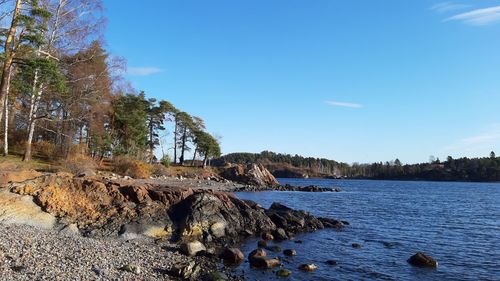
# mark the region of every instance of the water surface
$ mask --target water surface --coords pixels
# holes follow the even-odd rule
[[[293,271],[292,280],[500,280],[500,184],[474,183],[384,181],[353,180],[279,179],[281,183],[301,186],[314,185],[329,187],[339,187],[344,191],[337,193],[267,192],[252,193],[248,192],[237,193],[240,198],[254,200],[267,208],[274,202],[279,202],[293,208],[306,210],[318,216],[331,217],[349,221],[350,225],[344,231],[326,230],[297,236],[295,240],[303,240],[302,244],[286,241],[279,244],[283,249],[292,248],[297,250],[299,256],[285,259],[284,267]],[[423,251],[438,259],[439,265],[438,270],[414,268],[405,261],[418,251]],[[249,280],[272,280],[277,279],[272,271],[251,270],[246,262],[237,270],[244,271]],[[315,263],[320,269],[312,273],[304,273],[297,270],[297,266],[303,263]],[[242,246],[245,254],[256,248],[256,240],[252,240]],[[325,261],[333,259],[339,261],[337,266],[326,265]],[[362,244],[361,250],[352,248],[352,243]],[[284,256],[279,253],[274,254],[267,252],[272,256]]]

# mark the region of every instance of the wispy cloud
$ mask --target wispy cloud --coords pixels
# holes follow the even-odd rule
[[[442,3],[438,3],[432,6],[431,7],[430,9],[437,12],[442,13],[459,10],[464,9],[471,7],[470,5],[457,3],[449,2],[440,2]]]
[[[363,106],[362,104],[346,102],[332,101],[327,101],[324,103],[331,105],[331,106],[344,107],[359,109],[359,108],[363,108]]]
[[[500,143],[500,124],[492,125],[491,128],[484,133],[468,137],[463,138],[448,146],[443,149],[446,151],[451,152],[464,153],[468,152],[481,153],[487,153],[492,150]]]
[[[163,72],[163,70],[159,68],[155,67],[130,67],[127,69],[127,73],[128,75],[137,76],[147,76],[158,73]]]
[[[500,22],[500,6],[495,6],[493,7],[478,9],[463,13],[455,15],[445,19],[444,21],[461,21],[467,24],[477,26],[482,26],[498,22]]]

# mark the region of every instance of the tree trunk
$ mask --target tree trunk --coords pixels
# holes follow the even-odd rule
[[[187,136],[187,126],[185,126],[183,131],[182,140],[181,154],[180,161],[180,162],[181,167],[184,163],[185,150],[186,146]]]
[[[154,151],[153,134],[153,118],[151,118],[149,124],[149,155],[150,163],[153,163],[154,157]]]
[[[5,97],[8,93],[7,92],[8,81],[10,76],[10,71],[14,55],[15,55],[15,50],[12,50],[11,46],[14,36],[16,32],[16,24],[21,8],[21,0],[16,0],[15,8],[13,13],[12,20],[9,30],[7,34],[5,43],[4,48],[4,55],[5,57],[2,69],[2,76],[0,82],[0,101],[3,101]],[[3,112],[4,108],[4,104],[0,102],[0,112]]]
[[[193,167],[195,165],[196,155],[198,150],[198,146],[197,145],[194,151],[192,163],[191,163]]]
[[[35,98],[32,94],[32,104],[30,110],[29,122],[28,135],[28,139],[26,145],[25,153],[23,159],[23,161],[27,162],[31,161],[32,157],[32,144],[33,138],[36,122],[36,113],[38,110],[39,103],[43,92],[42,90],[43,84],[41,84],[38,93]],[[37,71],[36,73],[35,71],[35,81],[33,87],[34,88],[36,88]]]
[[[203,168],[206,168],[208,160],[208,152],[205,152],[205,156],[203,162]]]
[[[10,82],[10,78],[12,74],[12,71],[9,71],[9,79],[7,85],[7,93],[4,98],[4,112],[5,110],[4,117],[5,118],[4,125],[4,139],[3,156],[7,156],[8,154],[8,142],[9,122],[9,100]],[[1,121],[1,116],[0,119]]]
[[[177,164],[177,138],[178,130],[178,126],[177,113],[175,117],[175,121],[174,138],[174,164]]]

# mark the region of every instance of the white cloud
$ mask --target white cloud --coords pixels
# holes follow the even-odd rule
[[[464,9],[470,7],[470,5],[464,4],[455,3],[451,2],[440,2],[442,3],[438,3],[432,6],[430,9],[437,12],[442,13],[458,10]]]
[[[332,101],[326,101],[327,104],[334,106],[343,107],[354,108],[358,109],[363,107],[363,105],[362,104],[346,102]]]
[[[464,138],[459,140],[452,144],[444,148],[444,150],[449,152],[464,153],[473,153],[477,155],[488,153],[496,147],[497,147],[500,142],[500,125],[492,125],[489,130],[481,134]]]
[[[497,22],[500,22],[500,6],[496,6],[492,7],[474,10],[456,15],[443,20],[446,21],[461,21],[467,24],[477,26],[482,26],[490,24]]]
[[[163,72],[163,70],[159,68],[155,67],[130,67],[127,69],[127,73],[128,75],[137,76],[147,76],[158,73]]]

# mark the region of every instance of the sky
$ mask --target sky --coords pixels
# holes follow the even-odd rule
[[[487,157],[492,150],[500,154],[500,1],[477,0],[448,2],[424,0],[403,1],[399,0],[151,0],[140,1],[104,0],[108,24],[106,34],[107,48],[112,55],[124,57],[128,62],[127,78],[137,90],[144,90],[148,96],[171,101],[179,108],[204,119],[210,132],[221,136],[222,153],[271,151],[332,159],[348,163],[388,161],[398,158],[404,163],[427,162],[431,155],[444,159],[449,155],[453,157]]]

